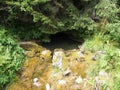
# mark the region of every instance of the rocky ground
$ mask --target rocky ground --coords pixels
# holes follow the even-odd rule
[[[97,62],[95,60],[92,60],[94,55],[94,54],[88,51],[80,50],[82,49],[66,50],[68,51],[58,48],[60,49],[56,49],[52,52],[43,47],[38,45],[34,43],[29,42],[21,43],[21,46],[26,50],[25,53],[27,56],[27,60],[25,61],[23,66],[16,78],[14,83],[10,84],[7,88],[7,90],[100,90],[100,86],[101,82],[103,83],[105,79],[110,79],[106,77],[108,77],[108,74],[102,70],[101,71],[94,79],[89,77],[87,74],[87,72],[89,68]],[[100,79],[104,77],[105,78],[104,80]]]

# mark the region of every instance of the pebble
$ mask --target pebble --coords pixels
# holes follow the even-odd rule
[[[34,78],[33,80],[34,82],[38,82],[38,78]]]
[[[83,81],[80,75],[75,81],[77,84],[83,83],[81,82]]]
[[[66,81],[64,80],[60,80],[57,82],[61,85],[65,85],[66,83]]]
[[[106,70],[102,70],[99,72],[99,76],[107,78],[109,78],[109,76],[107,72],[104,71]]]
[[[46,86],[46,90],[50,90],[50,84],[47,83]]]
[[[43,55],[47,55],[45,54],[50,53],[50,51],[48,50],[44,50],[40,53]]]
[[[33,81],[33,85],[37,86],[38,87],[41,85],[41,84],[42,83],[38,82],[38,78],[34,78]]]
[[[71,74],[71,70],[69,68],[62,74],[65,76],[69,76]]]
[[[79,57],[84,58],[85,58],[84,54],[80,51],[79,50],[78,55]]]
[[[38,87],[42,84],[39,82],[35,82],[32,84]]]

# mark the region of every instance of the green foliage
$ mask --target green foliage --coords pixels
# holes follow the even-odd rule
[[[5,24],[8,28],[8,26],[12,28],[10,32],[14,33],[23,39],[43,39],[43,41],[49,41],[48,39],[51,34],[55,34],[61,32],[66,32],[71,36],[69,37],[73,37],[77,39],[82,38],[87,38],[97,32],[101,32],[102,34],[106,35],[105,39],[106,38],[110,40],[111,38],[114,40],[118,41],[119,37],[118,34],[116,37],[114,32],[118,32],[120,31],[115,29],[116,25],[119,26],[119,17],[120,19],[119,12],[119,1],[117,0],[91,0],[78,0],[80,1],[74,0],[62,0],[58,1],[54,0],[11,0],[13,1],[7,0],[5,0],[0,2],[1,3],[0,12],[5,12],[3,13],[2,13],[2,17],[0,23]],[[48,34],[48,38],[45,38],[44,35],[47,36]],[[95,20],[97,17],[98,21]],[[110,34],[110,38],[109,37]]]
[[[113,22],[117,17],[118,19],[117,14],[119,11],[119,10],[116,5],[116,1],[105,0],[101,0],[95,7],[97,16],[98,16],[102,18],[106,18],[111,22]]]
[[[120,82],[120,72],[119,74],[120,70],[120,49],[116,47],[109,43],[109,40],[106,44],[104,41],[100,41],[104,38],[101,38],[104,36],[100,35],[98,35],[88,40],[84,43],[84,46],[86,50],[90,50],[94,52],[100,51],[104,51],[106,53],[104,54],[100,54],[96,56],[96,65],[95,63],[93,67],[93,64],[90,69],[89,67],[88,74],[94,78],[96,77],[101,70],[104,70],[109,73],[110,77],[110,80],[111,78],[112,82],[106,82],[106,85],[112,89],[110,90],[119,90],[120,86],[119,84]],[[105,89],[107,88],[103,89],[103,90],[107,90]],[[104,88],[104,85],[103,86]]]
[[[104,44],[101,38],[101,34],[97,35],[95,35],[95,36],[89,39],[86,39],[85,43],[84,41],[84,47],[87,51],[88,50],[92,52],[95,52],[101,50],[105,49],[104,48]]]
[[[106,53],[105,57],[103,54],[103,56],[99,56],[98,59],[99,66],[98,66],[100,69],[113,70],[118,68],[120,64],[120,57],[119,52],[120,50],[110,45],[106,45],[104,49],[105,49]],[[103,64],[103,62],[104,62],[104,63]]]
[[[100,3],[97,4],[95,8],[96,10],[96,15],[102,19],[101,22],[100,27],[98,27],[99,33],[100,33],[104,36],[102,37],[104,41],[114,41],[119,43],[120,38],[119,34],[120,36],[120,18],[118,14],[120,10],[120,7],[116,4],[117,2],[117,0],[112,1],[108,0],[101,0]]]
[[[120,77],[119,79],[120,74],[117,72],[120,72],[119,67],[120,69],[120,52],[119,54],[120,50],[120,49],[117,48],[110,45],[108,45],[105,47],[106,55],[100,56],[98,57],[98,61],[96,67],[94,68],[95,72],[97,69],[98,71],[102,69],[104,69],[110,73],[111,75],[112,80],[113,78],[113,82],[111,83],[108,82],[109,86],[109,88],[110,86],[112,90],[119,90],[120,86],[119,84],[120,82]]]
[[[15,75],[15,72],[19,70],[21,67],[24,60],[24,53],[23,49],[19,47],[19,46],[13,39],[6,31],[4,27],[0,27],[0,88],[4,87],[5,85],[11,82],[12,82],[13,79]]]
[[[109,23],[105,26],[106,30],[107,35],[106,33],[105,36],[106,34],[106,39],[118,42],[119,44],[120,42],[120,22],[116,23]]]
[[[49,34],[53,34],[59,32],[64,26],[64,24],[59,18],[55,20],[56,14],[59,13],[59,8],[63,6],[58,2],[56,1],[52,2],[51,0],[33,0],[35,1],[28,0],[24,0],[18,1],[20,0],[12,1],[7,0],[2,2],[5,3],[5,7],[9,7],[8,11],[6,12],[10,14],[6,17],[6,21],[9,22],[13,22],[7,26],[10,26],[8,27],[13,29],[11,29],[11,33],[15,33],[17,35],[21,37],[19,38],[26,39],[37,39],[39,38],[44,39],[43,41],[49,41],[47,40],[43,37],[47,35],[49,36]]]
[[[114,78],[115,83],[114,84],[114,90],[119,90],[120,88],[120,75],[118,73],[120,72],[117,72]]]
[[[1,4],[3,7],[8,9],[5,9],[5,13],[3,13],[3,16],[5,16],[5,22],[6,23],[2,22],[1,23],[6,25],[17,30],[15,30],[17,35],[22,37],[22,39],[26,38],[26,35],[30,40],[32,37],[36,38],[40,38],[45,39],[44,36],[45,34],[49,36],[49,35],[54,34],[59,32],[70,31],[70,34],[72,34],[71,30],[72,31],[76,33],[76,34],[72,36],[81,37],[82,37],[93,34],[95,26],[93,21],[90,17],[90,12],[92,12],[92,9],[94,6],[93,2],[89,0],[90,1],[82,0],[79,2],[60,0],[62,1],[50,0],[33,0],[35,1],[27,0],[16,0],[11,1],[9,0],[2,1]],[[79,3],[81,7],[80,10],[76,4],[76,3]],[[24,33],[24,32],[27,34],[23,35],[19,35],[21,32],[21,34]],[[30,31],[34,26],[35,30]],[[86,3],[88,5],[86,9],[85,6]],[[90,6],[89,6],[89,2],[92,5]],[[25,32],[30,32],[30,33],[28,33]],[[20,24],[22,24],[22,26],[21,26]],[[13,33],[15,33],[14,30]],[[35,34],[32,34],[33,32]],[[40,35],[37,34],[39,33]],[[1,21],[3,21],[2,19]],[[22,29],[20,28],[22,27]],[[96,4],[96,1],[95,2]]]
[[[5,26],[10,29],[5,30],[1,30],[4,28],[1,28],[0,35],[0,52],[4,52],[0,54],[0,61],[1,59],[0,66],[0,74],[2,78],[2,80],[0,77],[0,84],[6,84],[14,76],[14,72],[18,70],[21,65],[22,61],[22,56],[23,52],[22,50],[11,37],[7,35],[11,34],[17,36],[17,38],[24,39],[39,39],[42,41],[46,42],[50,42],[49,36],[52,34],[57,34],[55,33],[63,32],[68,33],[69,37],[73,37],[78,41],[82,40],[79,38],[83,38],[85,39],[87,38],[86,42],[84,43],[85,49],[95,52],[101,50],[106,51],[106,55],[100,56],[98,58],[97,64],[90,70],[93,70],[96,75],[102,68],[112,73],[113,75],[113,79],[115,83],[113,86],[114,90],[119,90],[120,86],[119,84],[120,82],[120,75],[118,74],[120,66],[120,59],[119,61],[120,55],[117,53],[119,53],[119,49],[112,45],[113,42],[117,43],[118,48],[120,44],[120,0],[1,0],[0,3],[0,15],[1,13],[0,20],[0,24],[5,25]],[[16,66],[14,65],[16,62]],[[6,33],[8,32],[9,34]],[[4,66],[5,68],[2,67]]]
[[[41,31],[39,30],[39,28],[37,28],[37,26],[36,27],[29,24],[28,23],[29,27],[26,26],[27,26],[19,22],[19,23],[14,24],[15,26],[11,28],[10,26],[9,29],[7,30],[10,34],[12,34],[12,35],[16,35],[16,37],[24,40],[35,39],[42,37],[42,34]],[[19,25],[18,27],[17,25]],[[17,24],[17,25],[16,25]],[[16,26],[16,27],[15,27]]]

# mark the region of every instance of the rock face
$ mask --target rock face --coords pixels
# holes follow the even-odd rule
[[[47,50],[41,46],[38,45],[34,43],[28,42],[30,43],[22,43],[21,45],[26,51],[27,59],[24,64],[22,70],[21,68],[20,74],[16,76],[15,82],[8,86],[7,90],[93,90],[93,88],[91,84],[88,82],[92,79],[88,77],[86,72],[89,67],[90,64],[94,65],[95,61],[91,60],[92,53],[88,52],[84,52],[83,54],[80,50],[68,50],[66,51],[62,49],[55,49],[53,53],[53,57],[51,54],[52,52],[49,50]]]

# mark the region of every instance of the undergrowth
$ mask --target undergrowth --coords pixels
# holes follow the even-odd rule
[[[17,43],[10,34],[9,35],[4,27],[0,27],[0,89],[3,90],[3,87],[4,89],[6,85],[14,80],[15,74],[21,67],[23,62],[25,58],[24,57],[24,51]]]
[[[102,86],[102,90],[107,90],[107,86],[108,88],[109,86],[110,90],[120,90],[120,72],[119,74],[120,70],[120,49],[112,44],[111,42],[110,44],[110,40],[105,42],[106,41],[102,39],[105,37],[100,34],[99,35],[96,35],[90,39],[86,40],[86,43],[85,41],[84,46],[86,50],[90,50],[91,52],[96,53],[98,51],[103,51],[106,53],[97,56],[96,59],[96,64],[92,65],[91,66],[89,70],[88,69],[88,74],[94,78],[98,75],[101,70],[105,70],[108,74],[109,72],[110,78],[108,78],[112,81],[108,81]]]

